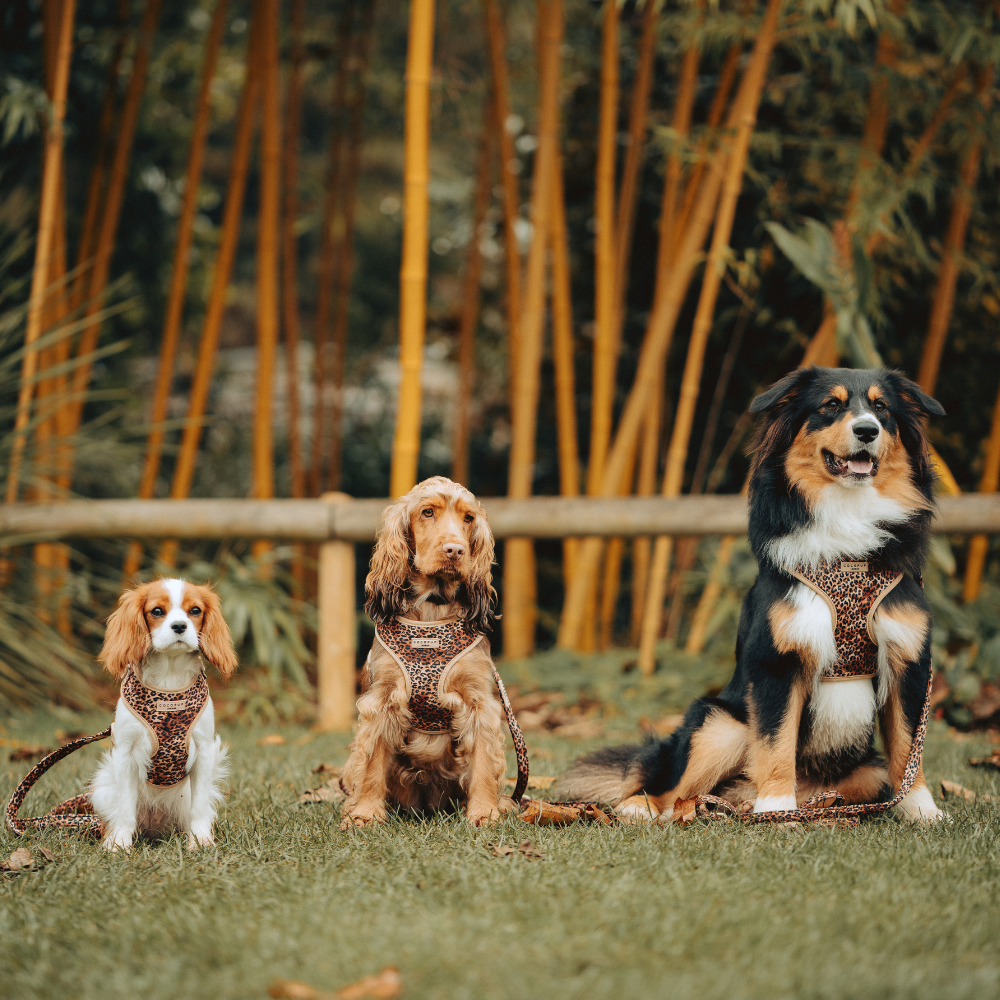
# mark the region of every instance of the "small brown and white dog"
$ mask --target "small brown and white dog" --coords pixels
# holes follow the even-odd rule
[[[180,579],[160,579],[122,594],[117,610],[109,617],[100,659],[115,679],[123,682],[114,723],[112,749],[106,754],[90,787],[92,806],[102,823],[103,845],[108,850],[129,849],[137,833],[186,832],[189,849],[214,843],[213,829],[227,767],[227,753],[215,731],[213,707],[204,678],[203,660],[215,666],[225,679],[235,672],[238,662],[217,595],[209,587],[197,586]]]
[[[344,807],[343,829],[385,820],[387,803],[420,810],[435,810],[451,801],[464,803],[466,819],[478,826],[496,819],[513,803],[500,795],[506,770],[502,708],[495,688],[488,641],[483,637],[458,658],[447,664],[431,696],[447,720],[444,731],[430,732],[416,728],[411,702],[411,678],[377,635],[364,670],[366,691],[358,702],[359,724],[341,780],[349,796]],[[366,610],[378,627],[462,621],[470,635],[478,636],[490,627],[495,592],[490,582],[495,543],[482,507],[467,489],[442,476],[421,482],[387,509],[380,526],[366,584]]]

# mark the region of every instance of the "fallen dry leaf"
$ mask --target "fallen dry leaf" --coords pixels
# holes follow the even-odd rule
[[[969,762],[970,766],[992,768],[996,770],[1000,770],[1000,747],[993,747],[989,757],[977,758],[971,758]]]
[[[493,855],[499,857],[507,857],[515,852],[515,848],[511,846],[503,844],[497,845],[490,845]]]
[[[39,851],[44,858],[51,863],[59,859],[50,851],[44,847],[38,847]]]
[[[341,773],[341,767],[324,763],[321,763],[311,770],[313,774],[317,774],[328,775],[332,777],[339,777]]]
[[[287,744],[286,738],[280,734],[272,733],[274,734],[268,734],[257,741],[257,746],[274,746]]]
[[[580,807],[557,804],[542,800],[532,799],[525,805],[520,814],[519,818],[527,823],[546,826],[553,825],[566,825],[583,818],[583,811]]]
[[[33,868],[34,862],[31,853],[27,848],[18,848],[11,853],[8,860],[0,865],[0,870],[13,871],[27,870]]]
[[[369,997],[373,1000],[392,1000],[402,994],[402,980],[398,969],[393,966],[387,966],[376,975],[368,976],[339,990],[335,995],[340,1000],[364,1000]]]
[[[305,790],[298,798],[298,803],[303,804],[322,802],[329,802],[338,803],[344,801],[347,796],[333,783],[329,783],[318,788]]]
[[[26,761],[43,758],[53,752],[52,748],[40,746],[25,746],[14,750],[7,756],[10,762]]]
[[[673,822],[680,826],[690,825],[697,817],[697,798],[691,798],[689,799],[674,801]]]
[[[955,782],[945,780],[941,780],[941,789],[943,797],[954,796],[962,798],[969,801],[977,801],[994,802],[998,800],[992,795],[977,793]]]
[[[979,693],[969,706],[974,720],[981,722],[993,716],[1000,707],[1000,686],[990,683],[982,683]]]
[[[268,988],[268,995],[275,1000],[332,1000],[333,994],[321,991],[303,982],[283,979],[275,979]]]
[[[526,859],[530,860],[541,859],[545,857],[545,853],[537,849],[530,840],[524,840],[519,844],[517,849]]]

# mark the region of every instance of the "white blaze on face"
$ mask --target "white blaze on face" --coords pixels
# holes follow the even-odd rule
[[[185,581],[178,579],[168,579],[161,582],[168,598],[161,605],[166,613],[165,617],[151,630],[152,647],[161,652],[170,649],[187,652],[198,650],[198,631],[183,607]]]

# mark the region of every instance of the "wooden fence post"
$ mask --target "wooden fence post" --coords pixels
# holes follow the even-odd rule
[[[355,672],[357,637],[355,591],[355,556],[353,542],[338,540],[325,541],[319,546],[318,573],[318,633],[317,648],[318,714],[315,728],[320,731],[349,731],[353,720],[355,700]],[[320,498],[327,503],[342,503],[351,499],[346,493],[329,491]]]

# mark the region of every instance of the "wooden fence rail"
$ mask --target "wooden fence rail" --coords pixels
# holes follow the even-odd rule
[[[0,504],[0,542],[6,546],[68,538],[218,539],[239,537],[319,542],[318,728],[329,730],[348,730],[353,718],[356,641],[355,543],[372,541],[387,499],[353,499],[340,492],[309,500],[79,500],[48,504]],[[482,498],[495,537],[561,538],[578,536],[707,535],[739,535],[747,533],[746,499],[738,496],[638,497],[602,498],[582,497]],[[944,534],[1000,534],[1000,493],[941,497],[932,530]]]

